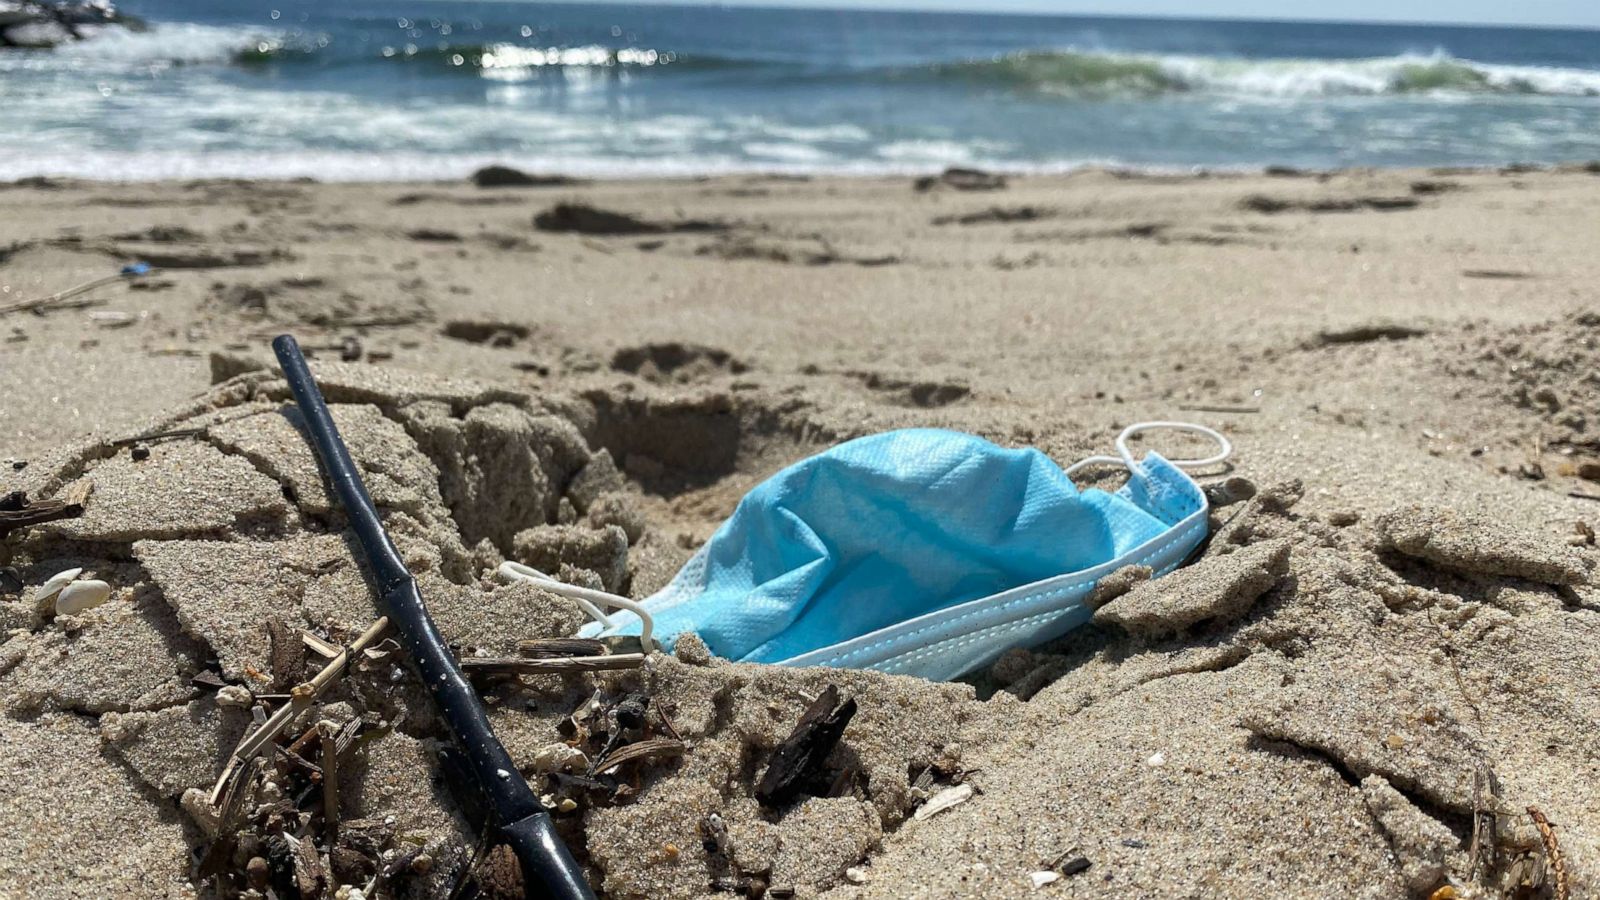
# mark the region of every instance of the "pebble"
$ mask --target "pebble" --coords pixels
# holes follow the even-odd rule
[[[267,886],[269,874],[269,866],[267,860],[259,856],[251,858],[246,865],[246,877],[251,887],[258,890],[264,890]]]
[[[1245,477],[1231,477],[1220,483],[1205,485],[1204,490],[1211,505],[1217,507],[1230,505],[1248,500],[1257,494],[1257,486]]]
[[[235,708],[249,708],[253,702],[253,696],[248,688],[240,685],[228,685],[217,690],[216,701],[219,706]]]
[[[1156,752],[1147,759],[1147,764],[1152,767],[1160,767],[1165,765],[1166,761],[1164,753],[1160,752]]]
[[[860,885],[865,883],[868,879],[866,871],[860,867],[850,867],[845,870],[844,876],[846,880],[853,884]]]
[[[1034,889],[1037,890],[1057,881],[1061,878],[1060,874],[1053,871],[1036,871],[1030,874],[1029,878]]]
[[[73,581],[58,592],[55,601],[56,615],[76,615],[103,604],[110,598],[111,588],[106,582],[98,580]]]

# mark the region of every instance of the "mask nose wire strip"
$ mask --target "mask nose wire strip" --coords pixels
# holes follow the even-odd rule
[[[510,561],[503,563],[496,572],[505,579],[527,581],[551,592],[572,600],[587,614],[598,622],[606,629],[613,627],[613,622],[602,609],[608,608],[618,608],[634,613],[641,621],[641,644],[647,654],[657,648],[653,640],[653,618],[643,606],[632,599],[618,595],[561,582],[538,570],[522,564]]]
[[[1198,459],[1168,460],[1179,469],[1201,468],[1223,462],[1232,455],[1233,448],[1231,442],[1219,432],[1206,426],[1193,423],[1170,421],[1153,421],[1132,424],[1124,429],[1114,441],[1118,456],[1097,455],[1086,457],[1063,470],[1068,477],[1085,468],[1104,465],[1122,466],[1133,472],[1139,467],[1128,445],[1129,439],[1139,433],[1161,429],[1197,434],[1211,439],[1220,447],[1219,452],[1207,457]]]

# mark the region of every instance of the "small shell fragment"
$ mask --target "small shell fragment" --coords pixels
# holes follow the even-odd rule
[[[1033,888],[1037,891],[1045,886],[1060,880],[1061,876],[1059,873],[1047,870],[1032,872],[1029,877]]]
[[[109,584],[100,580],[75,581],[61,589],[55,598],[55,607],[57,615],[75,615],[101,605],[109,599],[111,592]]]
[[[845,870],[845,879],[851,883],[858,885],[866,883],[868,877],[865,869],[858,867],[850,867]]]
[[[581,771],[589,766],[589,759],[583,751],[565,744],[553,743],[540,748],[535,754],[533,760],[534,767],[538,772],[546,774],[563,771]]]
[[[42,613],[48,613],[53,610],[56,599],[62,590],[82,573],[82,567],[65,570],[54,575],[38,588],[34,595],[34,601],[37,609]]]
[[[933,795],[924,805],[918,808],[914,814],[914,820],[923,820],[972,799],[973,789],[971,783],[964,783],[956,786],[946,788]]]

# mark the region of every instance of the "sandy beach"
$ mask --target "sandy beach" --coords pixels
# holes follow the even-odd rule
[[[267,342],[286,330],[298,336],[446,635],[467,654],[512,655],[519,640],[569,635],[583,618],[567,600],[491,577],[512,558],[641,597],[662,586],[762,477],[840,441],[893,428],[937,425],[1043,451],[1062,464],[1109,449],[1119,429],[1138,420],[1190,420],[1222,430],[1237,446],[1231,464],[1206,472],[1214,490],[1213,537],[1199,560],[1167,578],[1103,589],[1092,625],[949,685],[871,672],[730,665],[691,642],[630,672],[530,677],[486,686],[495,726],[524,773],[559,801],[561,831],[604,897],[1586,897],[1600,888],[1600,591],[1593,586],[1600,501],[1596,169],[1574,168],[1165,175],[1093,170],[1058,176],[871,178],[761,176],[512,185],[215,181],[128,183],[33,179],[0,186],[0,310],[148,261],[156,271],[82,294],[92,304],[0,315],[0,495],[83,499],[81,514],[0,535],[0,562],[19,577],[0,610],[0,898],[241,896],[258,843],[207,856],[217,834],[191,792],[207,792],[251,720],[251,696],[278,695],[314,669],[284,672],[274,627],[345,643],[379,614],[292,415]],[[374,842],[329,858],[325,895],[385,872],[395,896],[444,897],[469,869],[488,897],[505,888],[494,858],[472,867],[477,821],[445,788],[427,698],[387,656],[353,672],[305,724],[358,722],[365,737],[341,766],[343,831]],[[683,752],[631,763],[608,793],[550,778],[564,720],[641,693]],[[753,793],[773,750],[830,683],[860,706],[827,764],[831,784],[773,809]],[[112,586],[111,600],[78,615],[35,602],[45,578],[75,566]],[[703,833],[712,813],[727,825],[723,846]],[[931,796],[964,801],[920,818]]]

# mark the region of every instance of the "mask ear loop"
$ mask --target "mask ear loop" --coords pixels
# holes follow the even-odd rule
[[[1218,431],[1199,424],[1173,421],[1153,421],[1132,424],[1124,429],[1114,441],[1118,456],[1094,455],[1080,460],[1064,470],[1069,478],[1082,469],[1094,466],[1109,465],[1126,467],[1130,472],[1138,471],[1140,464],[1134,457],[1128,445],[1128,440],[1136,434],[1159,429],[1173,430],[1201,435],[1214,441],[1220,448],[1216,454],[1198,459],[1180,459],[1168,460],[1173,465],[1181,469],[1203,468],[1221,463],[1231,457],[1233,450],[1231,442]]]
[[[499,566],[496,573],[507,581],[516,580],[526,581],[552,593],[571,599],[588,615],[606,629],[614,628],[614,623],[601,608],[618,608],[634,613],[641,621],[641,644],[647,653],[659,648],[653,640],[653,618],[642,605],[627,597],[561,582],[530,566],[508,561]]]

